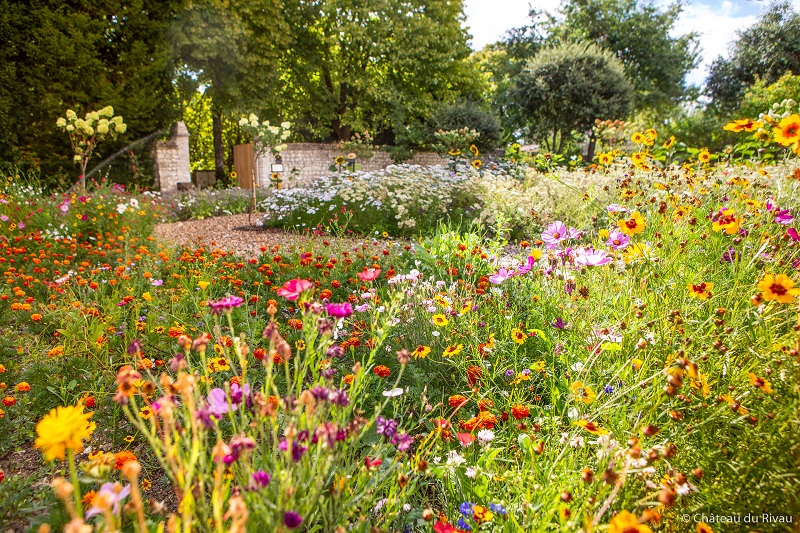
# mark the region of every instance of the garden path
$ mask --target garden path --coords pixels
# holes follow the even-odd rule
[[[261,252],[261,247],[270,248],[275,245],[280,245],[283,250],[293,245],[309,244],[317,242],[321,245],[323,240],[333,241],[335,238],[331,236],[324,237],[300,234],[279,229],[267,228],[255,225],[256,216],[249,221],[247,214],[212,217],[202,219],[158,224],[153,235],[171,244],[184,245],[196,245],[200,243],[227,251],[232,251],[248,259],[257,257]]]

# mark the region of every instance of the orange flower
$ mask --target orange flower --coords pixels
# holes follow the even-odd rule
[[[488,411],[482,411],[478,414],[476,427],[483,429],[493,429],[498,421],[495,415],[494,415]]]
[[[26,382],[20,382],[20,383],[16,385],[15,389],[19,392],[27,392],[31,390],[31,386]]]
[[[384,378],[388,377],[391,373],[390,369],[387,366],[383,365],[377,365],[373,370],[374,373],[380,377]]]
[[[794,114],[781,120],[777,127],[773,129],[775,141],[784,146],[788,146],[800,140],[800,115]]]
[[[449,405],[454,408],[460,407],[464,405],[468,402],[468,398],[462,395],[451,395],[448,400]]]
[[[518,404],[512,407],[511,413],[514,418],[518,420],[528,417],[530,413],[529,409],[526,405]]]
[[[609,524],[608,533],[653,533],[650,527],[644,524],[640,524],[638,518],[632,513],[626,510],[623,510],[615,516],[612,519]]]
[[[123,450],[115,454],[115,469],[120,470],[127,462],[137,460],[136,456],[131,452],[127,450]]]
[[[3,405],[7,407],[10,407],[16,404],[16,399],[13,397],[9,396],[5,396],[2,400]]]

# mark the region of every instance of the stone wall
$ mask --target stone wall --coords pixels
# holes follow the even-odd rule
[[[154,168],[157,187],[163,192],[175,192],[178,188],[178,183],[191,183],[191,177],[189,146],[189,134],[188,130],[183,122],[177,122],[169,139],[155,142],[153,149]]]
[[[284,172],[282,173],[283,187],[292,187],[307,184],[316,178],[330,174],[329,168],[337,156],[345,154],[334,144],[298,143],[291,143],[281,155]],[[387,153],[377,149],[372,158],[365,160],[357,160],[362,166],[364,171],[382,170],[393,163]],[[421,152],[415,154],[408,164],[428,166],[448,163],[448,159],[431,152]],[[271,154],[265,154],[258,158],[257,164],[260,186],[268,186],[271,172],[271,164],[275,162]],[[291,179],[293,169],[297,171]]]

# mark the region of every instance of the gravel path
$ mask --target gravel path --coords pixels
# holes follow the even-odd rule
[[[194,245],[201,244],[233,252],[246,258],[259,256],[262,245],[269,248],[276,244],[285,249],[295,245],[304,245],[314,243],[320,243],[327,238],[296,234],[278,229],[270,229],[255,225],[255,216],[249,223],[247,213],[238,215],[214,217],[197,220],[159,224],[155,227],[154,236],[171,244],[184,245]],[[326,239],[332,241],[332,236]]]

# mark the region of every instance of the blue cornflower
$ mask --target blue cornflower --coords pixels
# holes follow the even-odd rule
[[[459,507],[459,509],[460,513],[466,517],[472,517],[473,515],[473,510],[474,504],[469,502],[463,502]]]
[[[501,504],[498,504],[490,503],[489,508],[492,512],[503,516],[506,516],[507,512],[506,508]]]
[[[457,521],[456,526],[460,529],[466,531],[471,531],[472,529],[470,525],[465,522],[463,517],[462,517]]]

